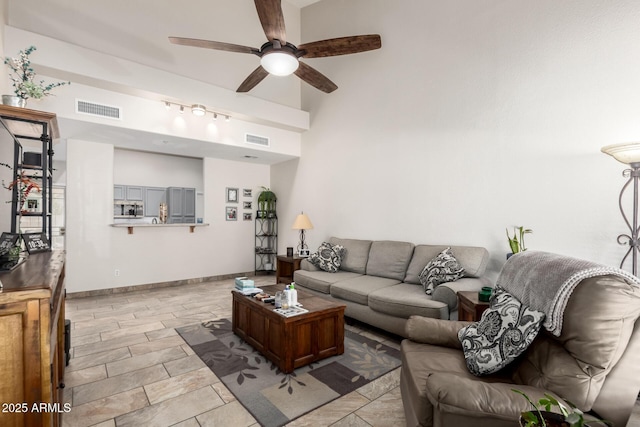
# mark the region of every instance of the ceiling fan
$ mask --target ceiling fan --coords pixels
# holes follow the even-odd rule
[[[236,92],[248,92],[264,79],[269,74],[282,76],[294,74],[307,83],[324,92],[330,93],[337,89],[337,85],[325,76],[305,63],[299,61],[300,58],[314,58],[335,56],[363,52],[381,48],[381,39],[379,35],[361,35],[336,38],[302,44],[297,46],[287,42],[283,12],[281,6],[281,0],[254,0],[260,21],[268,41],[262,45],[260,49],[239,45],[221,42],[198,39],[178,37],[169,37],[169,41],[174,44],[242,53],[254,54],[261,58],[261,64],[241,83]]]

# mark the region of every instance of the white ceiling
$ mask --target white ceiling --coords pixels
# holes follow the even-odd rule
[[[248,1],[227,3],[231,0],[193,0],[187,3],[162,2],[159,6],[151,7],[151,0],[136,2],[128,0],[113,0],[107,3],[73,2],[66,0],[50,0],[44,3],[39,0],[8,0],[8,22],[11,26],[136,62],[234,91],[240,83],[259,63],[256,56],[217,51],[178,47],[168,43],[167,36],[171,35],[200,38],[258,47],[266,40],[253,3]],[[253,155],[252,150],[235,147],[220,147],[208,142],[182,139],[164,135],[150,134],[69,120],[59,119],[62,136],[112,143],[114,134],[118,134],[118,146],[135,149],[196,157],[241,158],[245,155]],[[300,80],[292,76],[285,78],[268,78],[249,95],[296,108],[300,105]],[[299,10],[320,0],[284,0],[283,5],[288,37],[295,42],[300,42]],[[266,151],[259,151],[259,159],[245,159],[252,162],[272,164],[288,160],[287,156],[275,155]],[[64,142],[57,151],[64,152]]]

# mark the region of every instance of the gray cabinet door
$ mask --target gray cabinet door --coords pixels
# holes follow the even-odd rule
[[[143,191],[143,187],[141,186],[126,186],[126,199],[129,201],[143,201],[144,197]]]
[[[151,217],[159,217],[159,209],[160,203],[167,203],[166,189],[158,187],[144,187],[144,216]]]
[[[195,222],[196,208],[196,193],[195,188],[184,188],[184,195],[183,199],[184,203],[184,216],[186,217],[193,218],[193,222]],[[185,222],[190,222],[189,220]]]
[[[125,190],[125,186],[123,185],[114,185],[114,200],[125,200],[126,196]]]
[[[168,216],[168,222],[173,223],[181,223],[183,215],[183,188],[169,187],[167,190]]]

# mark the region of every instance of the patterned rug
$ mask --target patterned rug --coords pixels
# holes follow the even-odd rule
[[[176,328],[180,335],[262,426],[269,427],[281,426],[343,395],[349,393],[400,366],[400,351],[349,331],[345,329],[345,351],[343,355],[331,357],[298,369],[290,374],[284,374],[250,345],[232,333],[231,322],[225,318],[199,324]]]

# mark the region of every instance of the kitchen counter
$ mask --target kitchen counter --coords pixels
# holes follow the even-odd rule
[[[189,227],[191,233],[193,233],[196,227],[210,226],[208,223],[175,223],[171,224],[137,223],[115,223],[110,225],[113,227],[120,228],[128,228],[128,234],[133,234],[133,229],[138,227],[151,228],[156,228],[179,227]]]

